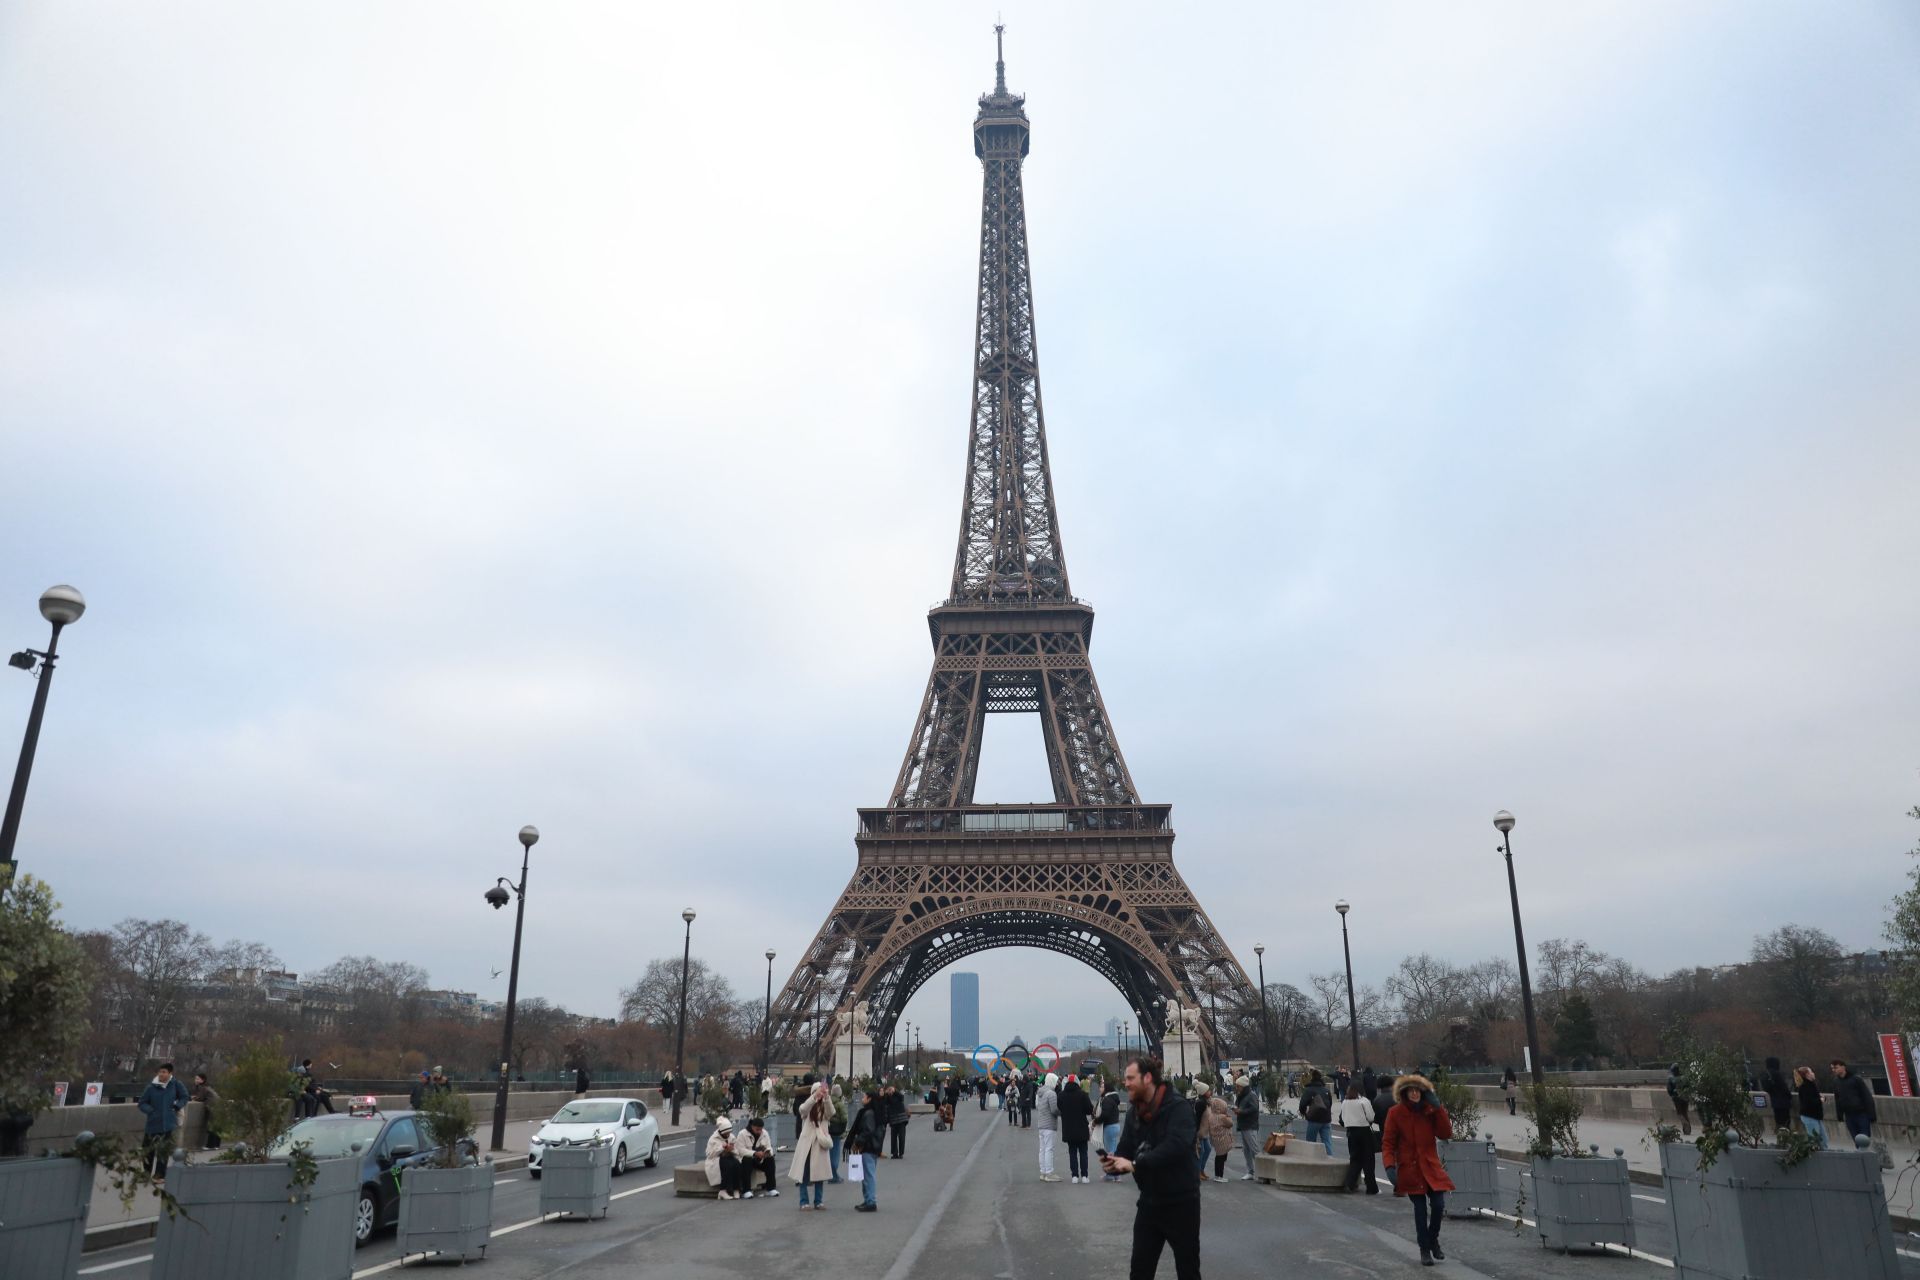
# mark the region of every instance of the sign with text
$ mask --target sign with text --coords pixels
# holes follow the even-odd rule
[[[1895,1097],[1915,1097],[1915,1091],[1910,1062],[1904,1036],[1884,1033],[1878,1036],[1891,1095]]]
[[[102,1103],[103,1087],[103,1082],[88,1082],[85,1088],[83,1099],[83,1105],[96,1105]]]

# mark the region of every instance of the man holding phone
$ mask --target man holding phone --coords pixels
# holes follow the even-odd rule
[[[1200,1230],[1199,1176],[1194,1157],[1196,1122],[1192,1107],[1164,1082],[1164,1068],[1158,1059],[1145,1055],[1128,1062],[1122,1081],[1131,1103],[1115,1152],[1097,1151],[1103,1172],[1115,1175],[1133,1174],[1138,1189],[1129,1280],[1153,1280],[1163,1248],[1172,1247],[1178,1280],[1200,1280],[1199,1246]]]

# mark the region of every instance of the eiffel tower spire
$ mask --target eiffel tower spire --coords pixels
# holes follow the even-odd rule
[[[1022,175],[1030,131],[1022,97],[1007,92],[1003,52],[997,61],[995,90],[981,97],[973,131],[983,176],[973,400],[960,532],[949,602],[1066,601],[1071,599],[1055,509],[1041,401]],[[996,27],[997,52],[1004,27]]]

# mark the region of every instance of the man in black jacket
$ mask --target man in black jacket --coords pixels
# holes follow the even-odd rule
[[[886,1126],[883,1116],[885,1105],[879,1090],[869,1087],[851,1125],[847,1149],[850,1154],[859,1154],[862,1158],[862,1200],[856,1207],[857,1211],[872,1212],[877,1210],[876,1163],[883,1146],[882,1133]]]
[[[1101,1155],[1103,1171],[1116,1174],[1133,1173],[1138,1191],[1129,1280],[1153,1280],[1164,1245],[1172,1247],[1178,1280],[1199,1280],[1200,1207],[1198,1166],[1195,1161],[1196,1123],[1192,1107],[1163,1082],[1164,1068],[1157,1058],[1143,1056],[1128,1062],[1123,1079],[1131,1103],[1116,1152]]]
[[[1871,1136],[1871,1128],[1878,1116],[1871,1087],[1865,1078],[1853,1075],[1844,1060],[1835,1059],[1830,1064],[1835,1081],[1833,1088],[1836,1114],[1845,1124],[1851,1137]]]

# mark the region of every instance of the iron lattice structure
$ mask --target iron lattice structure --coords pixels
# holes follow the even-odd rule
[[[1161,1039],[1167,998],[1197,1007],[1216,1058],[1224,1047],[1215,1023],[1244,1017],[1259,995],[1173,865],[1170,806],[1141,803],[1110,724],[1089,659],[1094,610],[1072,596],[1061,542],[1042,410],[1022,178],[1031,132],[1022,97],[1007,92],[1003,57],[997,61],[995,90],[981,97],[973,131],[983,176],[974,384],[959,539],[949,597],[928,614],[935,661],[887,808],[860,810],[855,874],[771,1009],[772,1034],[785,1056],[829,1060],[832,1013],[865,999],[876,1047],[885,1046],[910,997],[951,962],[992,947],[1028,946],[1073,956],[1107,977],[1123,995],[1150,1040]],[[1016,806],[973,804],[985,717],[1001,713],[1039,714],[1054,803]]]

